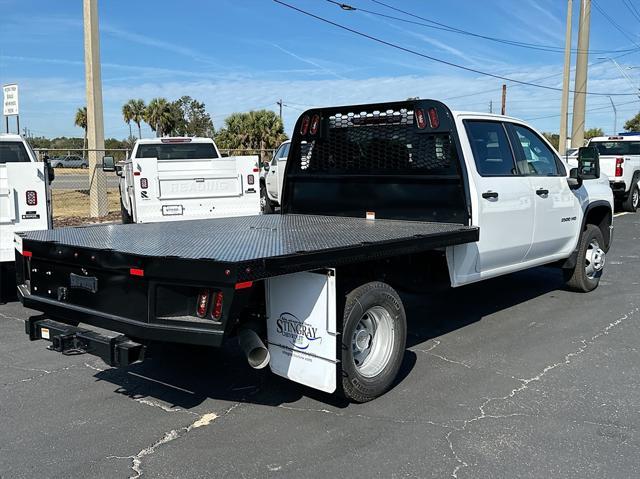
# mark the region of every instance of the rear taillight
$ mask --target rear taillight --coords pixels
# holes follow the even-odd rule
[[[38,202],[37,196],[37,192],[32,190],[28,190],[27,192],[26,190],[26,202],[28,206],[36,206]]]
[[[314,114],[312,118],[310,123],[309,132],[311,135],[315,135],[318,131],[320,123],[320,117],[318,114]]]
[[[147,189],[148,187],[148,179],[146,178],[141,178],[140,181],[140,187],[143,189]]]
[[[223,299],[223,293],[219,291],[215,293],[215,294],[212,311],[211,315],[213,319],[219,320],[220,319],[222,315]]]
[[[200,292],[197,298],[197,304],[196,313],[198,317],[203,318],[206,316],[209,302],[209,291],[204,290]]]
[[[249,185],[253,185],[255,180],[254,175],[248,175],[247,178],[247,182]]]
[[[623,176],[623,167],[624,159],[622,158],[616,158],[615,175],[616,177],[620,177]]]

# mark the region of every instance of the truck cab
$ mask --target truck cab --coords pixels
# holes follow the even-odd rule
[[[103,169],[118,173],[122,218],[123,223],[141,223],[249,215],[260,214],[260,198],[258,182],[258,156],[222,157],[213,140],[209,138],[164,137],[138,140],[129,159],[116,165],[110,157],[106,159]]]
[[[35,153],[30,146],[20,135],[0,134],[0,302],[15,296],[15,257],[13,245],[13,237],[15,232],[49,229],[52,225],[51,194],[48,183],[53,177],[53,172],[46,163],[38,162]]]
[[[592,138],[588,144],[597,148],[599,152],[602,172],[607,175],[617,204],[626,212],[635,212],[640,204],[640,133],[635,132],[630,134],[621,134],[614,136]]]

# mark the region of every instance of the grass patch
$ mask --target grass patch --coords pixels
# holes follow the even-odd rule
[[[107,189],[108,216],[100,218],[90,217],[90,205],[89,192],[86,190],[52,190],[53,213],[54,219],[54,226],[64,226],[88,224],[107,221],[120,221],[120,197],[118,188]]]

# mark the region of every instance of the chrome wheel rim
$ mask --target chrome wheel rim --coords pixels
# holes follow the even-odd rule
[[[632,204],[634,208],[637,208],[639,206],[640,198],[640,193],[638,189],[639,188],[635,188],[633,192],[632,200]]]
[[[605,252],[601,249],[597,240],[593,239],[589,244],[586,251],[585,260],[585,270],[586,276],[590,279],[595,278],[597,274],[603,270],[605,263]]]
[[[386,309],[380,306],[375,306],[368,309],[361,317],[352,335],[352,354],[356,368],[361,375],[368,378],[375,377],[385,369],[389,362],[392,354],[395,332],[392,317]]]

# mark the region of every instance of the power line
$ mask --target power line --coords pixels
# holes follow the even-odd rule
[[[496,74],[491,73],[437,58],[417,51],[382,39],[354,29],[314,14],[287,3],[281,0],[274,0],[274,2],[320,21],[334,26],[370,40],[387,46],[399,50],[439,63],[470,72],[490,77],[523,85],[554,91],[562,91],[561,88],[553,87],[515,79]],[[607,96],[631,96],[636,95],[629,93],[615,93],[593,92],[580,92],[588,95]],[[570,92],[575,93],[571,89]]]
[[[514,40],[489,36],[461,29],[420,16],[397,8],[379,1],[373,0],[374,2],[393,10],[424,21],[425,22],[414,21],[403,18],[353,6],[349,4],[342,3],[335,0],[325,0],[328,2],[334,4],[347,11],[358,11],[385,18],[433,29],[469,36],[516,47],[555,53],[563,53],[565,48],[546,44],[522,42]],[[592,53],[618,53],[630,51],[638,51],[640,47],[636,48],[620,50],[592,50]],[[573,52],[579,51],[573,48]]]
[[[628,34],[618,23],[614,21],[608,13],[603,9],[599,5],[596,0],[592,0],[592,3],[603,17],[609,21],[612,25],[626,37],[631,40],[632,43],[637,46],[640,47],[640,46],[631,35]]]
[[[632,14],[636,19],[640,21],[640,13],[634,5],[628,0],[623,0],[623,2],[627,8]]]

